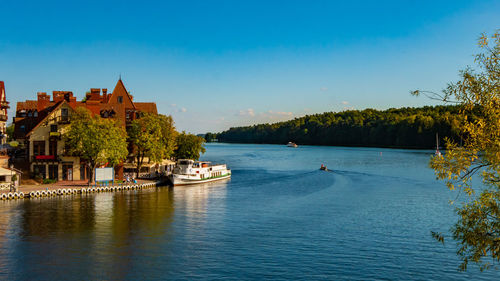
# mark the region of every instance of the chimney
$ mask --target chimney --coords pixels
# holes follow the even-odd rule
[[[45,92],[38,92],[37,95],[37,111],[39,112],[43,110],[49,105],[50,101],[50,96]]]
[[[107,88],[103,88],[102,91],[103,95],[102,96],[102,101],[103,103],[107,103],[109,99],[109,96],[107,94]]]

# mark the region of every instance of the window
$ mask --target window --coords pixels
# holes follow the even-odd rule
[[[21,131],[25,132],[25,125],[21,125],[20,128]]]
[[[28,113],[28,117],[32,117],[32,112],[30,110]]]
[[[45,141],[34,141],[33,148],[33,152],[35,156],[41,155],[45,155]]]
[[[38,112],[36,111],[34,111],[33,115],[34,117],[38,117]]]
[[[123,103],[123,96],[118,96],[118,103]]]
[[[49,165],[49,177],[50,179],[54,179],[57,180],[58,178],[58,165]]]
[[[50,126],[50,132],[57,132],[57,125],[55,124],[51,125]]]
[[[68,110],[67,108],[62,108],[61,111],[61,121],[63,122],[67,122],[69,121],[69,117]]]
[[[62,168],[63,174],[63,180],[67,180],[72,181],[73,179],[73,165],[71,164],[63,164]]]
[[[35,165],[33,166],[34,174],[35,176],[39,176],[43,179],[47,178],[46,177],[46,166],[44,165]]]
[[[50,142],[49,140],[49,155],[55,155],[53,156],[57,155],[57,141],[55,141],[51,140]]]

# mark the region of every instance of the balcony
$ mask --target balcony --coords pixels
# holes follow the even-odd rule
[[[4,102],[0,102],[0,108],[3,109],[8,109],[10,108],[9,103],[8,101],[2,101]]]
[[[32,156],[32,162],[60,162],[59,156],[58,158],[57,155],[35,155],[37,156]]]
[[[60,132],[51,132],[50,131],[49,136],[52,137],[60,138],[61,134]]]
[[[60,124],[68,124],[70,123],[70,119],[69,116],[58,116],[57,118],[56,116],[56,121]]]

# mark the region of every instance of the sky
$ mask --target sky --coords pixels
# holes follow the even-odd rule
[[[0,0],[0,80],[5,82],[7,98],[11,103],[9,117],[12,122],[16,101],[35,100],[37,92],[72,91],[80,100],[90,88],[108,88],[111,92],[120,76],[136,101],[156,101],[159,113],[172,115],[178,130],[194,133],[218,132],[237,126],[288,120],[309,114],[367,108],[384,109],[393,107],[433,105],[437,102],[425,98],[410,96],[409,91],[417,89],[439,91],[458,78],[458,71],[474,63],[472,55],[478,52],[477,40],[481,33],[491,34],[500,27],[500,1],[425,1],[228,1],[34,1]]]

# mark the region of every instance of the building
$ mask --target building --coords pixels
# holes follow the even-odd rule
[[[10,108],[9,103],[6,99],[6,95],[4,82],[0,80],[0,143],[1,145],[5,144],[7,139],[6,128],[6,123],[8,119],[7,110]]]
[[[3,81],[0,81],[0,189],[10,189],[11,185],[17,185],[19,181],[20,174],[19,170],[13,168],[9,163],[9,157],[7,153],[7,149],[8,145],[5,143],[7,142],[6,123],[8,119],[7,110],[10,108],[9,103],[6,99],[5,85]],[[17,180],[11,180],[14,175],[16,176]]]
[[[70,121],[69,117],[77,107],[84,107],[102,118],[110,118],[117,119],[122,126],[128,126],[131,122],[145,113],[157,114],[156,104],[148,102],[134,102],[133,97],[126,89],[121,79],[119,79],[112,93],[108,93],[107,89],[91,88],[82,101],[77,100],[70,91],[53,91],[52,98],[45,92],[39,92],[36,100],[29,100],[17,103],[16,112],[14,138],[19,142],[24,144],[24,151],[23,155],[25,167],[19,167],[30,171],[31,176],[38,176],[42,178],[61,180],[87,180],[89,173],[84,162],[77,157],[66,155],[64,142],[61,137]],[[123,165],[119,165],[116,169],[116,179],[123,179]]]

